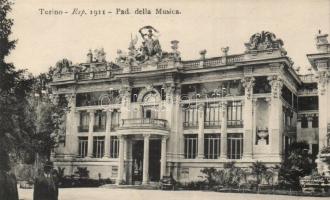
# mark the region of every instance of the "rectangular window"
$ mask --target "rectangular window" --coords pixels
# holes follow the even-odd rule
[[[185,105],[183,109],[184,115],[184,127],[197,127],[198,125],[198,110],[196,106],[197,105],[188,104],[190,105]]]
[[[113,113],[112,111],[111,125],[111,129],[113,130],[119,127],[120,123],[120,111],[119,113],[116,109]]]
[[[104,154],[104,141],[105,137],[103,136],[95,136],[93,139],[93,156],[96,158],[102,158]]]
[[[315,114],[312,118],[312,128],[318,128],[318,116],[315,116]]]
[[[308,128],[308,117],[307,119],[306,115],[302,115],[301,120],[301,128]]]
[[[239,133],[229,133],[227,139],[227,155],[228,159],[241,159],[243,154],[243,134]]]
[[[229,101],[227,107],[227,124],[228,128],[239,128],[243,127],[243,122],[242,117],[243,113],[242,108],[242,102],[240,101]]]
[[[119,150],[119,140],[117,136],[111,136],[110,151],[110,157],[113,158],[118,158]]]
[[[94,132],[104,132],[106,128],[106,112],[103,112],[100,110],[95,113],[94,126],[93,128]]]
[[[188,135],[185,135],[184,138],[184,157],[187,159],[192,159],[196,158],[198,145],[198,135],[196,134],[192,134]]]
[[[89,130],[89,113],[85,111],[81,112],[80,113],[80,121],[78,129],[79,132],[88,132]]]
[[[204,154],[206,159],[216,159],[219,157],[220,153],[220,134],[205,134],[204,137]]]
[[[79,140],[78,145],[79,145],[78,148],[78,153],[80,158],[83,158],[87,156],[88,144],[88,137],[79,137],[78,140]]]
[[[205,112],[204,123],[205,128],[210,127],[220,127],[221,123],[220,119],[221,115],[221,107],[219,103],[207,103],[205,108]]]

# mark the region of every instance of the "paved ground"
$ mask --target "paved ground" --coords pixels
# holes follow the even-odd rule
[[[306,197],[296,197],[290,196],[270,195],[248,194],[226,193],[213,192],[195,191],[172,191],[150,190],[123,189],[92,188],[68,188],[66,189],[60,189],[59,194],[59,200],[94,200],[92,199],[101,200],[204,200],[202,199],[211,200],[277,200],[301,200],[324,199],[328,198]],[[33,189],[19,189],[19,194],[20,200],[33,200]]]

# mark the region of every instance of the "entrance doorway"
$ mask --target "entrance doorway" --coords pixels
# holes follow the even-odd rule
[[[153,182],[156,182],[160,180],[160,167],[161,149],[161,141],[159,140],[150,140],[149,157],[149,180]]]
[[[144,145],[144,141],[142,140],[133,140],[132,145],[132,158],[133,162],[132,167],[132,183],[135,185],[140,184],[142,183],[143,171],[143,159]],[[158,140],[150,140],[149,145],[149,181],[154,182],[156,182],[160,180],[160,169],[161,147],[161,142],[158,138]]]
[[[143,183],[142,182],[143,164],[143,152],[144,144],[143,140],[133,140],[132,147],[132,157],[133,161],[132,172],[132,181],[134,185]]]

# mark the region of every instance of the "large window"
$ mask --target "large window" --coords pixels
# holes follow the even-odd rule
[[[206,159],[216,159],[219,157],[220,153],[220,134],[205,134],[204,137],[204,154]]]
[[[119,140],[117,136],[111,136],[110,152],[110,157],[113,158],[118,158],[119,152]]]
[[[205,109],[205,111],[204,124],[206,128],[209,127],[219,127],[221,124],[220,118],[221,114],[221,107],[219,103],[207,103]]]
[[[119,127],[120,123],[120,112],[117,111],[119,110],[114,110],[113,114],[112,112],[111,125],[111,129],[115,129],[115,128]]]
[[[242,158],[243,150],[243,134],[239,133],[229,133],[227,139],[227,153],[228,159],[240,159]]]
[[[196,134],[192,134],[188,135],[185,135],[184,138],[184,157],[187,159],[192,159],[196,158],[198,145],[198,135]]]
[[[312,118],[312,128],[318,128],[318,116],[314,115]]]
[[[241,101],[229,101],[227,107],[227,125],[229,128],[234,127],[241,127],[243,126],[242,113],[242,105]]]
[[[301,128],[308,128],[308,119],[306,115],[302,115],[301,118]]]
[[[78,128],[78,131],[81,132],[88,132],[89,130],[89,113],[85,111],[84,111],[80,113],[80,124]]]
[[[301,110],[318,110],[318,96],[307,96],[305,97],[299,97],[298,100],[298,109]]]
[[[93,156],[97,158],[102,158],[104,154],[104,136],[95,136],[93,139]]]
[[[189,105],[185,105],[183,109],[184,115],[184,127],[196,127],[198,124],[198,110],[196,106],[191,104]]]
[[[78,145],[79,145],[78,150],[79,157],[83,158],[87,156],[88,144],[88,137],[79,137],[78,140],[79,140]]]
[[[94,131],[96,132],[105,131],[106,127],[106,112],[103,112],[100,110],[95,113],[94,127]]]

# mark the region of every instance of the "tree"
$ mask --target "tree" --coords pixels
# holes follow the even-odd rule
[[[308,144],[305,142],[295,142],[290,145],[288,150],[288,154],[280,168],[279,173],[279,181],[280,185],[287,188],[289,187],[293,189],[300,189],[299,178],[303,177],[312,173],[313,169],[315,169],[316,165],[314,161],[315,159],[313,156],[308,153]]]
[[[0,0],[0,81],[0,139],[0,156],[3,158],[8,157],[1,162],[9,170],[10,167],[9,158],[19,154],[24,151],[25,146],[24,142],[33,128],[26,115],[28,108],[27,96],[31,90],[31,86],[33,80],[31,75],[27,74],[25,70],[16,70],[12,63],[7,63],[5,59],[9,54],[11,50],[15,49],[16,40],[10,40],[9,37],[11,33],[11,27],[13,24],[13,20],[6,17],[11,10],[12,3],[7,0]]]

